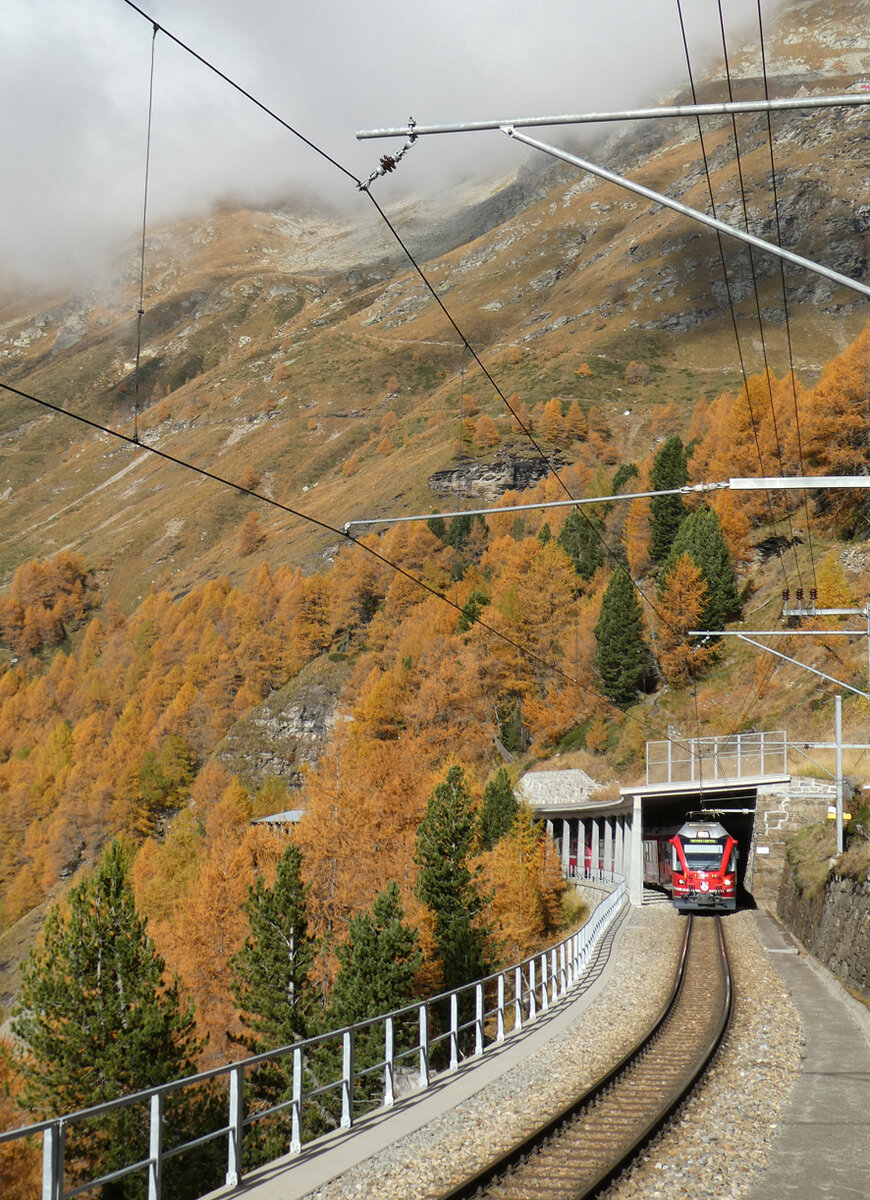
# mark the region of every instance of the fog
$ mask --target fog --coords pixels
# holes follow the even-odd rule
[[[357,142],[358,129],[402,125],[411,115],[421,124],[623,108],[649,102],[687,84],[676,0],[535,0],[432,0],[427,4],[382,0],[367,5],[338,0],[307,4],[273,0],[144,0],[148,16],[206,58],[358,177],[366,177],[395,142]],[[152,23],[119,0],[5,0],[0,58],[0,142],[3,148],[4,184],[0,192],[0,273],[43,282],[99,269],[118,242],[141,228]],[[161,33],[156,36],[149,206],[149,227],[181,213],[202,212],[228,195],[266,204],[288,195],[313,195],[351,215],[370,207],[349,179]],[[378,182],[378,199],[387,205],[402,194],[432,195],[461,179],[481,179],[512,170],[531,153],[497,132],[422,138],[395,173]],[[699,71],[719,44],[718,12],[714,0],[683,0],[693,65]],[[726,0],[729,32],[743,27],[757,39],[755,0]],[[772,3],[764,5],[766,28],[772,23]]]

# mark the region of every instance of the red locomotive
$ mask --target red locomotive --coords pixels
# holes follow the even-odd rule
[[[680,911],[735,911],[736,900],[737,842],[717,820],[688,820],[669,841],[673,849],[671,886],[674,905]]]
[[[737,877],[737,842],[715,818],[714,814],[689,814],[689,818],[673,836],[653,835],[643,839],[644,881],[663,886],[670,890],[675,907],[681,912],[710,912],[733,911],[736,907]]]

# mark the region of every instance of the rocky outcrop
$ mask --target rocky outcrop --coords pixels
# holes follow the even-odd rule
[[[502,451],[489,463],[470,461],[460,462],[456,467],[433,473],[428,480],[429,488],[441,495],[454,495],[470,499],[481,499],[488,502],[494,502],[508,490],[522,490],[533,486],[550,471],[550,463],[540,458],[527,458]]]
[[[250,788],[256,789],[269,777],[276,777],[292,788],[300,786],[302,765],[315,763],[335,723],[337,700],[351,666],[346,660],[336,661],[323,656],[308,665],[293,679],[276,691],[232,727],[216,748],[213,756]]]

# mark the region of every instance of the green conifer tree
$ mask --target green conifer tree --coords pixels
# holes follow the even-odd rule
[[[413,1000],[415,975],[422,964],[422,955],[418,947],[418,933],[406,925],[397,884],[391,880],[386,889],[377,896],[370,912],[358,914],[349,920],[349,940],[338,948],[337,955],[340,964],[331,995],[326,1021],[331,1029],[354,1024],[405,1006]],[[354,1048],[356,1070],[362,1071],[383,1060],[385,1047],[383,1027],[356,1032]],[[416,1021],[413,1014],[394,1023],[393,1040],[394,1054],[409,1048],[415,1043]],[[358,1081],[357,1098],[376,1099],[380,1093],[381,1076],[378,1071]]]
[[[442,965],[442,982],[445,990],[457,988],[486,974],[490,967],[491,957],[488,945],[490,930],[481,918],[489,898],[480,889],[480,867],[471,864],[477,830],[478,815],[461,767],[454,765],[448,771],[444,782],[438,784],[430,797],[417,833],[415,860],[421,869],[415,892],[432,911],[435,921],[435,946]]]
[[[682,522],[686,516],[686,510],[680,495],[654,496],[650,502],[650,554],[654,561],[660,563],[666,559]],[[682,487],[688,483],[686,451],[679,436],[673,434],[666,441],[656,456],[650,475],[652,489],[662,490]]]
[[[274,885],[268,889],[260,875],[251,886],[244,907],[251,931],[243,947],[231,960],[235,976],[233,991],[246,1025],[257,1035],[245,1041],[253,1054],[288,1045],[309,1035],[316,1008],[316,995],[309,978],[315,955],[315,946],[307,931],[306,889],[301,880],[302,851],[291,841],[278,863]]]
[[[309,977],[315,958],[315,945],[307,930],[306,888],[301,879],[302,851],[291,841],[277,864],[275,882],[270,889],[258,875],[243,905],[251,931],[242,949],[231,959],[234,975],[233,990],[243,1022],[253,1033],[241,1040],[252,1055],[284,1047],[317,1032],[317,995]],[[247,1103],[255,1107],[271,1107],[289,1099],[292,1086],[292,1057],[285,1055],[250,1072]],[[287,1151],[291,1124],[286,1112],[256,1124],[246,1142],[246,1165],[268,1161]],[[338,1124],[328,1104],[310,1107],[304,1122],[309,1135]],[[306,1087],[317,1086],[321,1081],[316,1072],[323,1066],[334,1074],[334,1065],[306,1060]]]
[[[484,790],[480,822],[480,844],[483,851],[492,849],[499,840],[512,829],[518,812],[518,804],[507,771],[503,766],[487,784]]]
[[[615,704],[625,708],[636,699],[639,693],[647,688],[654,677],[654,667],[652,657],[643,635],[643,619],[640,605],[632,582],[625,569],[616,569],[603,598],[601,611],[594,632],[598,648],[595,663],[605,695]]]
[[[681,525],[661,573],[663,585],[669,572],[681,554],[688,553],[700,570],[709,592],[707,605],[700,619],[702,629],[721,630],[726,622],[739,614],[740,604],[734,567],[715,510],[703,508],[691,514]]]
[[[178,980],[166,983],[164,962],[157,953],[136,907],[128,879],[126,854],[117,841],[112,843],[96,869],[69,893],[66,909],[56,904],[47,917],[41,941],[24,964],[12,1028],[30,1052],[22,1061],[27,1107],[42,1119],[79,1110],[195,1073],[195,1056],[201,1047],[195,1036],[193,1010],[182,1001]],[[148,1156],[148,1108],[138,1105],[114,1110],[96,1121],[67,1127],[67,1159],[71,1178],[95,1178]],[[199,1179],[190,1181],[191,1162],[182,1167],[167,1164],[166,1183],[175,1197],[198,1195],[219,1182],[202,1160],[196,1169]],[[167,1116],[179,1141],[200,1132],[184,1091],[167,1097]],[[103,1186],[104,1200],[124,1200],[145,1195],[144,1171]]]
[[[603,557],[601,549],[600,521],[594,509],[583,515],[575,509],[570,512],[560,533],[557,540],[572,560],[575,570],[580,577],[588,580],[603,563]]]

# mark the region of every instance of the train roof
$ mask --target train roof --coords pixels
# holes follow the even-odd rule
[[[729,831],[717,821],[690,820],[684,823],[678,831],[678,836],[685,839],[722,840],[730,836]]]

